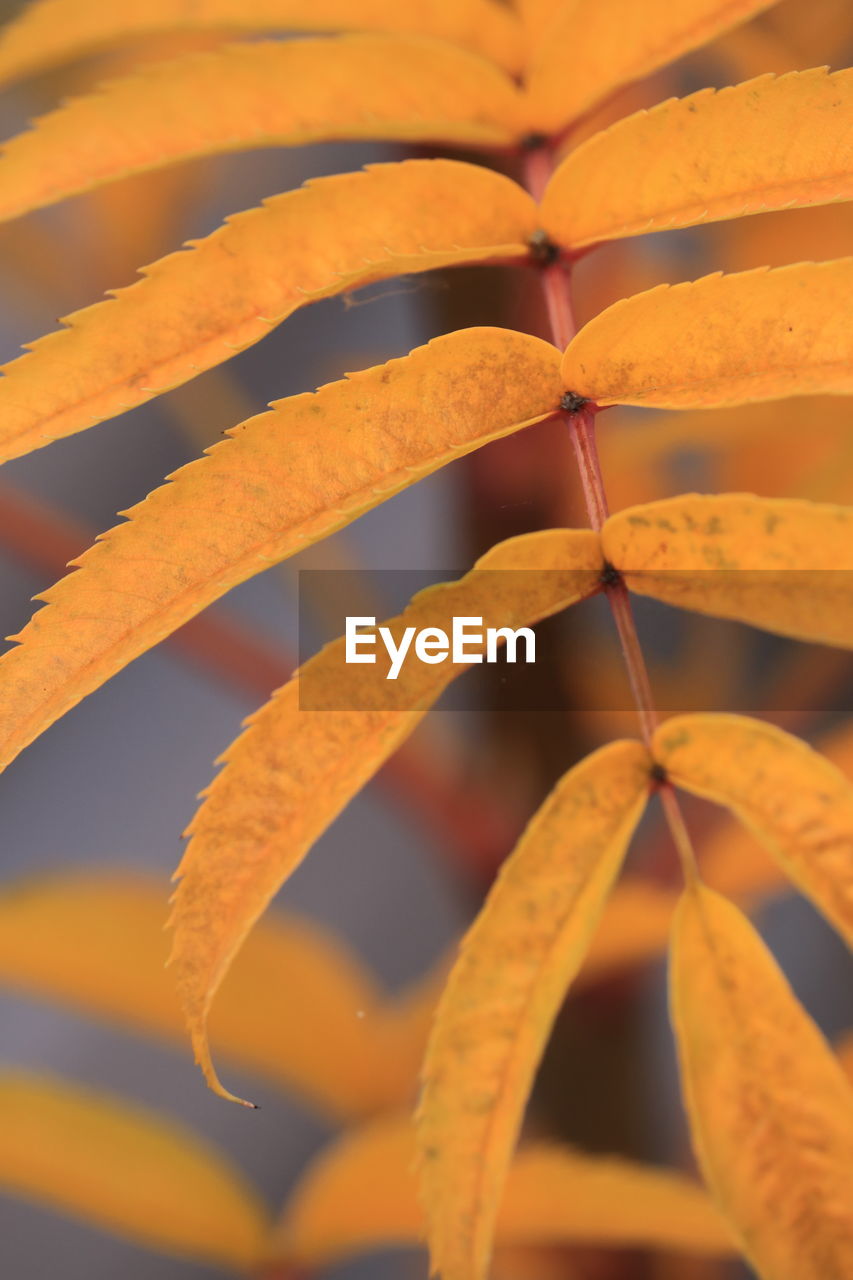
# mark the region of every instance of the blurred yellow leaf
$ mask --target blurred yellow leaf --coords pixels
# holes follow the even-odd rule
[[[773,0],[642,0],[564,0],[557,21],[549,26],[528,80],[532,126],[545,132],[557,132],[579,118],[621,86],[646,76],[767,8]]]
[[[699,495],[691,494],[626,509],[612,516],[603,527],[602,542],[605,558],[621,571],[630,590],[697,612],[738,620],[787,636],[849,648],[853,645],[853,537],[853,508],[789,499],[760,498],[747,494]]]
[[[418,1115],[418,1143],[432,1265],[447,1280],[477,1280],[487,1269],[501,1194],[535,1071],[567,987],[580,968],[649,791],[650,755],[639,742],[619,741],[600,749],[567,773],[536,814],[497,879],[478,918],[462,942],[459,956],[439,1005],[424,1064],[422,1095]]]
[[[673,286],[663,285],[613,305],[585,326],[565,351],[562,375],[567,388],[603,405],[619,403],[661,408],[719,407],[796,395],[853,393],[853,316],[848,302],[853,291],[853,256],[821,264],[805,263],[771,270],[761,269],[727,276],[718,274]]]
[[[725,67],[730,67],[735,78],[739,79],[764,72],[782,73],[812,66],[821,61],[836,62],[850,47],[850,15],[849,0],[812,0],[805,6],[801,0],[782,0],[764,13],[755,21],[730,32],[717,42],[710,55],[716,60],[721,58]]]
[[[727,271],[738,272],[767,266],[778,267],[804,261],[825,261],[843,257],[849,251],[851,240],[851,214],[847,202],[796,209],[778,210],[716,224],[708,232],[713,241],[708,249]]]
[[[708,88],[681,100],[675,99],[625,119],[585,142],[559,166],[546,191],[542,204],[542,225],[556,242],[576,248],[602,241],[800,205],[816,205],[853,198],[853,69],[829,75],[825,67],[777,78],[770,75],[718,92]]]
[[[575,982],[575,986],[595,982],[612,973],[656,957],[664,952],[678,895],[673,889],[641,879],[638,875],[625,874],[615,887],[608,900],[584,962]]]
[[[0,462],[120,413],[231,358],[235,352],[258,341],[300,306],[390,276],[424,271],[458,263],[528,255],[525,241],[537,226],[534,202],[513,182],[482,167],[444,160],[426,160],[374,166],[369,171],[320,179],[295,192],[274,197],[261,208],[238,214],[187,252],[170,255],[146,270],[145,278],[106,301],[67,317],[67,328],[38,341],[27,354],[4,367],[0,387]]]
[[[248,728],[221,759],[226,766],[211,785],[188,833],[192,837],[179,868],[173,920],[175,935],[173,961],[196,1056],[211,1087],[226,1096],[211,1062],[205,1029],[207,1014],[221,978],[256,920],[323,831],[401,743],[464,665],[413,663],[393,683],[386,680],[387,660],[356,668],[346,663],[343,639],[322,650],[248,722]],[[402,615],[385,624],[397,640],[406,627],[449,626],[453,617],[482,617],[484,626],[517,628],[554,613],[597,589],[602,565],[597,535],[590,531],[548,530],[499,543],[461,580],[419,593]],[[312,691],[322,691],[325,701],[316,709]]]
[[[533,1144],[519,1151],[508,1174],[506,1188],[496,1227],[496,1244],[502,1246],[585,1242],[614,1246],[648,1246],[690,1252],[725,1255],[734,1251],[728,1231],[701,1189],[683,1175],[616,1158],[595,1157],[554,1145]],[[413,1170],[414,1142],[410,1118],[391,1115],[352,1130],[318,1157],[293,1194],[275,1234],[272,1254],[308,1267],[326,1266],[359,1253],[394,1246],[414,1246],[424,1239],[425,1226]]]
[[[256,927],[224,984],[211,1023],[212,1045],[229,1061],[262,1076],[336,1118],[352,1118],[376,1107],[400,1105],[413,1091],[415,1074],[404,1038],[385,1037],[383,995],[370,975],[336,937],[304,918],[275,911]],[[169,943],[163,927],[168,889],[152,876],[104,870],[61,874],[8,885],[0,896],[0,983],[61,1002],[139,1034],[154,1035],[184,1047],[187,1035],[172,976],[165,967]]]
[[[812,427],[853,434],[853,404],[848,398],[827,396],[806,400],[796,397],[785,403],[767,402],[737,406],[726,409],[707,409],[694,411],[645,413],[641,418],[632,410],[615,410],[603,420],[599,443],[603,466],[609,485],[612,472],[622,467],[628,473],[648,462],[662,484],[666,485],[666,455],[696,449],[723,455],[724,463],[742,445],[753,445],[764,452],[767,470],[773,474],[773,467],[782,464],[773,455],[772,438],[782,432],[786,438],[799,429],[802,447],[802,424],[805,419]],[[796,456],[788,460],[791,471],[797,468],[800,458]]]
[[[213,1263],[243,1273],[258,1259],[267,1229],[267,1212],[237,1170],[199,1136],[155,1112],[48,1077],[8,1072],[0,1073],[0,1189],[45,1204],[152,1249]]]
[[[762,1280],[827,1280],[853,1274],[853,1091],[823,1037],[798,1002],[760,938],[737,909],[715,893],[697,885],[686,892],[675,924],[671,965],[672,1013],[677,1037],[685,1098],[696,1150],[707,1182]]]
[[[390,139],[474,146],[506,146],[523,131],[520,94],[506,74],[476,55],[448,44],[416,37],[367,35],[307,40],[238,44],[153,65],[62,106],[4,145],[0,159],[0,219],[10,218],[122,177],[198,156],[262,147],[293,146],[333,139]]]
[[[799,739],[770,724],[742,716],[722,714],[697,714],[673,717],[658,727],[653,746],[655,755],[675,784],[730,808],[780,864],[786,874],[853,946],[853,785],[837,767]]]
[[[10,82],[121,42],[162,33],[212,30],[237,31],[369,31],[414,32],[469,46],[514,71],[518,67],[518,28],[513,16],[492,0],[420,0],[416,7],[393,0],[313,0],[309,7],[303,0],[196,0],[189,6],[185,0],[124,0],[120,6],[108,6],[101,0],[35,0],[3,30],[0,39],[0,82]]]
[[[48,606],[37,612],[12,649],[0,659],[0,694],[3,704],[0,746],[0,768],[69,708],[232,587],[321,538],[453,459],[548,415],[559,403],[558,352],[540,339],[499,329],[470,329],[445,336],[405,357],[327,385],[315,394],[295,396],[235,428],[203,458],[185,467],[127,514],[131,519],[103,537],[75,563],[80,567],[41,596]]]

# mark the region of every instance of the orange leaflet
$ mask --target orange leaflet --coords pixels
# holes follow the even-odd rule
[[[693,494],[628,508],[609,518],[601,532],[605,558],[621,571],[631,591],[714,616],[736,619],[783,635],[848,648],[853,646],[853,596],[850,589],[853,566],[853,508],[789,499],[767,499],[748,494],[699,495]]]
[[[853,393],[853,323],[848,302],[853,291],[853,261],[852,257],[819,264],[808,263],[731,275],[717,274],[675,286],[664,285],[616,303],[586,325],[566,349],[562,373],[567,388],[603,405],[618,403],[663,408],[719,407],[796,395]]]
[[[678,1043],[684,1094],[696,1151],[709,1187],[744,1245],[744,1249],[762,1280],[824,1280],[853,1274],[853,1092],[841,1068],[816,1026],[798,1003],[775,962],[745,917],[729,902],[697,884],[685,894],[674,928],[671,964],[672,1015]]]
[[[800,740],[770,724],[737,715],[697,714],[674,717],[660,725],[652,746],[656,757],[677,785],[729,807],[779,863],[786,874],[839,930],[849,943],[853,945],[853,785],[837,767]]]
[[[206,1030],[208,1012],[221,979],[257,919],[324,830],[411,731],[463,666],[408,665],[393,683],[385,681],[386,665],[347,667],[342,639],[322,651],[251,720],[247,730],[222,758],[226,766],[212,784],[188,832],[192,837],[180,866],[172,921],[175,932],[173,963],[196,1055],[210,1086],[227,1098],[212,1065]],[[602,565],[597,535],[590,531],[551,530],[520,537],[494,547],[464,579],[418,594],[404,613],[386,625],[397,635],[406,627],[446,626],[452,616],[481,616],[488,626],[517,628],[554,613],[597,589]],[[307,688],[322,689],[332,710],[312,710]]]
[[[221,991],[211,1023],[211,1044],[228,1062],[256,1074],[336,1120],[349,1120],[379,1107],[400,1106],[413,1092],[415,1075],[412,1057],[416,1029],[407,1032],[373,977],[340,941],[307,919],[275,911],[255,928]],[[0,984],[60,1003],[134,1032],[186,1046],[186,1031],[172,976],[165,967],[169,940],[162,926],[168,890],[157,878],[100,869],[11,883],[0,896]]]
[[[465,262],[526,256],[526,239],[537,226],[534,202],[513,181],[481,167],[445,160],[425,160],[375,166],[364,172],[320,179],[295,192],[274,197],[262,207],[233,216],[225,226],[187,251],[168,256],[144,271],[145,278],[103,302],[67,317],[67,328],[35,342],[30,352],[4,367],[0,387],[0,462],[120,413],[232,357],[235,351],[257,342],[299,307],[375,280]]]
[[[75,563],[80,567],[41,596],[48,606],[37,612],[0,664],[3,717],[0,727],[0,768],[84,696],[232,587],[330,533],[451,460],[549,415],[559,402],[558,353],[551,345],[520,333],[489,328],[458,331],[406,356],[307,394],[280,401],[271,410],[232,429],[227,439],[127,513],[129,521],[107,533]]]
[[[3,30],[0,40],[0,82],[8,82],[84,56],[119,42],[162,33],[221,29],[225,31],[372,31],[409,32],[432,36],[470,47],[513,71],[518,63],[518,26],[512,15],[492,0],[420,0],[417,5],[400,4],[397,0],[313,0],[309,7],[303,0],[197,0],[190,6],[183,0],[124,0],[120,6],[105,5],[102,0],[36,0]]]
[[[425,1060],[418,1126],[423,1197],[427,1212],[432,1266],[447,1280],[478,1280],[487,1271],[500,1199],[533,1076],[568,985],[579,970],[648,795],[650,758],[642,744],[623,740],[600,749],[566,774],[539,810],[500,873],[481,912],[465,939],[438,1009]]]
[[[719,1215],[696,1184],[680,1174],[624,1160],[595,1157],[556,1145],[537,1144],[521,1149],[509,1171],[504,1199],[495,1229],[498,1246],[574,1243],[645,1246],[720,1256],[733,1252],[729,1235]],[[325,1266],[364,1252],[392,1246],[414,1246],[423,1240],[424,1224],[413,1171],[414,1139],[410,1117],[391,1115],[352,1130],[320,1154],[296,1189],[275,1232],[272,1256],[310,1268]]]
[[[191,1131],[157,1113],[50,1077],[7,1072],[0,1075],[0,1188],[44,1203],[151,1249],[208,1262],[243,1272],[258,1261],[267,1229],[266,1212],[257,1196],[217,1150]]]
[[[198,156],[262,147],[299,145],[326,140],[371,138],[439,142],[464,146],[507,146],[523,132],[520,94],[507,75],[476,55],[442,42],[406,36],[346,36],[332,39],[239,44],[154,65],[75,100],[37,121],[32,129],[7,142],[0,157],[0,219],[8,219],[120,178]]]
[[[829,75],[825,67],[776,78],[771,74],[719,92],[709,89],[631,116],[585,142],[559,166],[542,201],[542,225],[556,242],[576,248],[600,241],[801,205],[819,205],[853,198],[853,138],[849,124],[853,107],[853,69]]]
[[[550,27],[529,77],[529,92],[532,127],[547,132],[559,132],[621,86],[645,76],[771,6],[774,0],[642,0],[564,0],[557,22]]]

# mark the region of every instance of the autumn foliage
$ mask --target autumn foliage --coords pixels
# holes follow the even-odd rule
[[[428,0],[240,0],[103,4],[101,0],[34,0],[0,37],[0,76],[9,83],[144,36],[206,33],[212,48],[149,63],[61,104],[5,145],[0,156],[0,218],[11,219],[125,177],[220,153],[364,137],[407,144],[416,156],[312,182],[231,217],[218,231],[144,268],[138,281],[73,315],[5,367],[0,382],[0,460],[11,460],[115,416],[222,364],[308,304],[390,277],[483,263],[539,277],[551,325],[546,337],[503,326],[457,329],[402,357],[274,403],[156,488],[71,564],[0,660],[0,765],[4,768],[69,709],[239,584],[324,538],[437,469],[537,423],[562,422],[575,450],[590,527],[544,529],[498,542],[464,577],[417,596],[388,627],[443,625],[455,614],[481,614],[493,626],[533,625],[595,595],[609,601],[638,710],[636,736],[607,742],[564,774],[526,827],[451,962],[394,1002],[334,939],[295,918],[263,912],[339,812],[399,749],[462,668],[450,664],[406,671],[383,707],[369,704],[377,673],[344,670],[341,641],[327,646],[272,695],[225,750],[191,824],[172,905],[170,968],[157,933],[166,908],[144,879],[75,876],[0,900],[0,977],[164,1039],[189,1037],[208,1084],[226,1098],[213,1058],[243,1063],[334,1115],[346,1130],[308,1172],[276,1225],[238,1174],[198,1136],[122,1102],[22,1073],[0,1077],[0,1182],[158,1247],[262,1275],[267,1262],[313,1268],[389,1243],[426,1243],[443,1280],[482,1280],[508,1249],[592,1241],[727,1258],[739,1252],[763,1280],[842,1280],[853,1275],[853,1094],[845,1072],[741,908],[792,883],[850,944],[853,940],[853,753],[846,738],[823,754],[766,720],[717,711],[659,717],[632,616],[631,593],[803,642],[853,648],[853,507],[801,497],[666,492],[611,512],[607,489],[620,486],[619,459],[651,465],[657,439],[726,432],[726,409],[760,416],[765,402],[853,393],[853,257],[779,262],[631,289],[576,326],[572,282],[593,256],[632,238],[853,198],[853,71],[810,66],[757,75],[754,48],[797,46],[768,0]],[[709,1195],[686,1175],[535,1140],[516,1149],[533,1080],[568,988],[663,951],[670,928],[671,1013],[693,1146]],[[633,87],[714,40],[745,81],[631,110]],[[647,879],[622,865],[647,805],[660,801],[671,828],[677,879]],[[693,793],[731,812],[724,839],[696,860],[676,792]],[[299,692],[308,679],[340,694],[350,711],[305,710]],[[335,1024],[346,1069],[315,1051],[320,1027]],[[680,412],[641,419],[628,442],[613,406]],[[297,965],[304,983],[281,1017],[268,1016]],[[150,1198],[144,1213],[112,1171],[126,1165]],[[117,946],[136,956],[137,985],[111,968]],[[69,960],[53,964],[31,940],[49,934]],[[371,1039],[354,1033],[351,1008],[370,1010]],[[759,865],[740,843],[745,829],[771,857]]]

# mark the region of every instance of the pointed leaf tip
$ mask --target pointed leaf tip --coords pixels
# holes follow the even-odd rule
[[[211,785],[189,831],[190,840],[181,863],[173,917],[175,933],[174,962],[183,1007],[199,1061],[212,1088],[222,1091],[211,1062],[206,1035],[207,1014],[222,978],[268,903],[335,817],[390,756],[463,667],[448,662],[438,666],[417,663],[404,669],[390,686],[382,666],[347,667],[343,640],[323,649],[253,717],[223,759],[225,767]],[[453,616],[480,616],[486,626],[518,628],[552,614],[596,590],[601,563],[598,536],[590,530],[546,530],[498,544],[462,579],[418,594],[404,613],[384,624],[398,633],[407,626],[449,628]]]

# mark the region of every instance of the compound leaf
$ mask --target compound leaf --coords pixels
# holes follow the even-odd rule
[[[380,1106],[400,1105],[412,1092],[414,1076],[405,1081],[396,1059],[409,1063],[408,1045],[378,1040],[385,1017],[383,995],[372,977],[338,939],[306,919],[278,911],[266,917],[254,931],[222,989],[211,1024],[212,1046],[230,1062],[256,1073],[336,1119],[351,1119]],[[167,890],[158,880],[139,874],[102,870],[59,875],[11,884],[0,897],[0,983],[59,1002],[132,1031],[185,1046],[186,1031],[172,976],[165,968],[169,943],[162,926]]]
[[[713,892],[698,885],[687,891],[675,921],[671,962],[671,1005],[680,1057],[683,1089],[696,1151],[707,1182],[762,1280],[820,1280],[853,1273],[853,1092],[835,1056],[796,999],[767,949],[740,911]]]
[[[568,388],[598,403],[684,409],[727,406],[796,395],[853,393],[853,323],[849,303],[853,285],[852,257],[817,264],[803,263],[771,270],[764,268],[732,275],[717,274],[674,286],[663,285],[612,305],[585,326],[570,344],[564,356],[563,377]]]
[[[569,771],[543,804],[502,869],[481,912],[465,939],[438,1009],[424,1064],[422,1095],[418,1113],[418,1141],[432,1265],[447,1280],[478,1280],[487,1270],[499,1202],[533,1076],[567,987],[581,966],[632,833],[644,809],[649,788],[650,757],[642,744],[625,740],[605,746]]]
[[[463,665],[412,663],[392,683],[386,679],[387,661],[371,666],[347,666],[343,639],[317,654],[252,720],[223,758],[226,767],[212,784],[188,834],[192,837],[178,872],[180,884],[175,896],[173,962],[196,1056],[211,1087],[226,1096],[213,1068],[205,1029],[208,1011],[220,981],[256,920],[323,831],[411,731]],[[386,624],[398,638],[405,627],[437,626],[449,631],[452,617],[482,617],[486,626],[518,628],[553,613],[597,589],[602,564],[597,536],[591,531],[554,530],[523,536],[493,548],[464,579],[418,594],[404,613]]]
[[[769,74],[720,92],[708,89],[631,116],[585,142],[561,164],[550,183],[542,203],[542,225],[556,242],[576,249],[600,241],[763,212],[767,210],[829,203],[853,198],[853,137],[849,123],[853,108],[853,69],[830,75],[825,67],[777,78]]]
[[[786,874],[853,946],[853,785],[836,766],[801,740],[768,723],[738,715],[698,714],[674,717],[660,725],[652,749],[674,783],[729,808],[777,860]]]
[[[793,499],[767,499],[748,494],[700,495],[692,494],[628,508],[609,518],[601,534],[605,558],[618,568],[632,591],[713,616],[735,619],[787,636],[849,648],[853,645],[853,597],[850,589],[853,566],[853,508]]]
[[[646,76],[769,7],[776,0],[680,0],[676,5],[666,0],[604,0],[565,0],[555,21],[550,25],[529,76],[532,127],[545,132],[559,132],[623,85]]]
[[[0,659],[0,692],[4,709],[0,737],[0,767],[86,695],[232,587],[330,533],[455,458],[548,415],[559,402],[558,353],[551,345],[523,334],[496,329],[470,329],[445,336],[403,358],[332,383],[315,393],[292,397],[229,431],[228,439],[186,467],[127,514],[130,520],[106,534],[75,563],[80,567],[39,597],[47,603],[16,638],[20,643]]]
[[[0,157],[0,219],[11,218],[122,177],[199,156],[260,147],[291,146],[334,139],[389,139],[473,146],[499,146],[509,144],[521,130],[520,94],[506,74],[474,54],[448,44],[415,37],[365,35],[327,39],[238,44],[153,65],[128,78],[117,80],[42,117],[32,128],[6,143]]]
[[[166,33],[214,30],[233,31],[368,31],[407,32],[436,37],[470,47],[514,71],[518,69],[518,29],[512,15],[491,0],[421,0],[415,7],[392,0],[316,0],[308,7],[303,0],[199,0],[188,6],[185,0],[128,0],[120,6],[105,5],[102,0],[35,0],[3,30],[0,40],[0,83],[7,83],[128,40]]]
[[[372,167],[364,172],[320,179],[297,191],[273,197],[260,208],[235,215],[226,225],[187,251],[168,256],[147,269],[143,279],[108,300],[67,317],[66,328],[37,341],[30,352],[5,367],[0,384],[0,462],[104,420],[188,380],[257,341],[300,306],[390,276],[494,258],[525,257],[525,241],[536,226],[535,205],[523,190],[508,179],[479,166],[444,160],[415,160]]]
[[[647,1246],[713,1255],[734,1251],[724,1223],[699,1187],[681,1175],[626,1160],[589,1156],[560,1145],[532,1144],[519,1152],[510,1169],[495,1232],[497,1245],[539,1245],[565,1243]],[[367,1250],[420,1244],[425,1230],[413,1169],[414,1142],[410,1117],[393,1115],[372,1121],[346,1134],[320,1155],[299,1184],[277,1229],[272,1253],[307,1267],[324,1267]]]
[[[0,1074],[0,1185],[5,1191],[41,1202],[152,1249],[217,1264],[242,1272],[257,1262],[267,1230],[266,1213],[255,1193],[215,1149],[194,1133],[158,1114],[50,1077],[6,1072]]]

